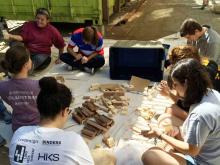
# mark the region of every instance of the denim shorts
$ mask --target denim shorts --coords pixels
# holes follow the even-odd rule
[[[189,165],[198,165],[194,159],[189,155],[185,155],[186,164]]]

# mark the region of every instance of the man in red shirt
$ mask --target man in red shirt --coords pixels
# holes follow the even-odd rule
[[[4,35],[5,39],[18,41],[23,42],[31,54],[31,59],[33,63],[32,70],[41,70],[45,68],[50,64],[51,60],[51,49],[52,45],[59,49],[59,55],[63,53],[63,51],[65,44],[63,38],[58,30],[53,26],[49,23],[50,15],[49,11],[44,8],[40,8],[36,10],[36,14],[35,21],[26,22],[23,26],[20,35],[16,35],[8,34]],[[60,62],[56,59],[56,63]]]

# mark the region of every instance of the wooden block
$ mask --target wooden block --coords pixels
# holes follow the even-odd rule
[[[56,76],[55,79],[63,84],[65,83],[65,80],[63,76]]]
[[[101,125],[106,128],[110,128],[112,126],[113,120],[114,119],[111,119],[104,115],[97,115],[99,114],[95,115],[95,117],[94,117],[97,123]]]
[[[85,100],[90,99],[90,96],[83,96],[84,101]]]
[[[78,108],[75,109],[76,114],[82,118],[85,119],[87,117],[82,113],[82,109],[78,107]]]
[[[108,114],[109,117],[113,117],[113,113],[110,111]]]
[[[108,100],[106,102],[108,106],[112,105],[112,101]]]
[[[127,115],[128,113],[128,111],[122,110],[120,114],[123,115]]]
[[[113,138],[114,137],[109,137],[107,138],[103,138],[103,140],[102,140],[104,144],[106,144],[109,148],[113,148],[111,147],[115,146],[115,142]]]
[[[129,99],[125,96],[119,96],[120,100],[125,101],[127,101]]]
[[[106,128],[108,128],[108,127],[107,123],[106,123],[101,120],[100,119],[98,116],[96,116],[94,117],[97,123],[102,126]]]
[[[100,148],[101,148],[101,144],[96,144],[95,147],[95,149]]]
[[[145,111],[143,112],[142,110],[141,115],[143,117],[147,120],[151,120],[155,114],[155,112],[148,110],[149,111]]]
[[[139,134],[141,134],[141,129],[136,127],[137,126],[133,126],[132,129],[133,131]]]
[[[105,92],[103,91],[109,91],[122,90],[123,92],[124,88],[122,88],[122,86],[118,84],[100,84],[100,86],[99,86],[101,91]]]
[[[113,114],[117,114],[117,109],[115,108],[111,108],[110,110]]]
[[[92,117],[95,113],[94,111],[91,111],[85,107],[82,107],[82,112],[89,114],[88,115],[88,117]]]
[[[81,124],[86,120],[84,119],[78,115],[74,113],[72,113],[72,119],[76,121],[78,124]]]
[[[123,106],[124,104],[124,102],[122,101],[113,100],[112,103],[112,105],[117,106]]]
[[[91,137],[85,134],[81,133],[82,136],[90,140],[92,140],[96,137]],[[87,143],[88,145],[88,142]]]
[[[105,112],[109,112],[109,109],[103,106],[99,105],[95,103],[95,105],[98,107],[96,108]]]
[[[101,120],[107,123],[107,125],[111,126],[110,125],[114,122],[114,120],[104,115],[101,115],[100,118]]]
[[[96,101],[96,99],[94,98],[90,98],[89,101],[94,104]]]
[[[91,120],[89,120],[86,122],[89,126],[90,125],[98,129],[104,131],[102,132],[107,132],[108,130],[108,129]]]
[[[88,101],[85,101],[82,105],[88,109],[92,111],[96,111],[97,107],[95,105]]]
[[[107,107],[108,107],[107,101],[108,100],[103,97],[105,96],[101,96],[101,100],[104,106]]]
[[[83,131],[82,129],[81,133],[91,137],[94,138],[96,136],[96,132],[94,132],[85,128],[83,128]]]
[[[112,91],[105,91],[103,94],[104,97],[108,97],[116,95],[117,96],[124,96],[125,94],[125,92],[121,91],[116,91],[118,92]]]
[[[100,84],[96,83],[98,84],[92,84],[89,89],[90,91],[99,90],[100,86]]]
[[[93,116],[89,114],[91,113],[89,113],[84,109],[81,110],[81,111],[86,118]]]
[[[89,130],[94,132],[98,132],[98,129],[90,125],[88,125],[86,124],[84,128],[88,129]]]

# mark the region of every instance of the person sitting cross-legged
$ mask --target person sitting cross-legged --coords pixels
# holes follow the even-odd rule
[[[67,49],[67,53],[65,53],[60,56],[60,60],[69,65],[73,68],[77,68],[84,71],[89,73],[94,74],[96,70],[103,66],[105,63],[104,55],[103,42],[103,38],[100,32],[97,31],[95,27],[89,26],[87,27],[78,29],[74,31],[69,42]],[[73,48],[78,46],[78,52],[74,52]]]

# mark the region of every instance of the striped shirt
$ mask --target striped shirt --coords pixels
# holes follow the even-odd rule
[[[68,47],[72,47],[72,48],[76,46],[80,49],[79,50],[83,55],[88,56],[95,52],[97,52],[97,54],[104,55],[103,40],[103,38],[100,32],[98,32],[98,37],[99,37],[98,41],[98,45],[97,46],[95,45],[89,44],[85,44],[83,40],[82,33],[84,28],[79,28],[81,29],[78,29],[72,33],[70,40],[68,44]]]

